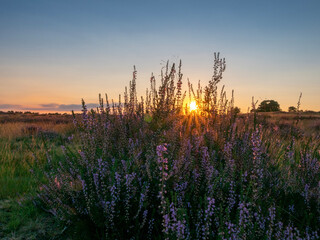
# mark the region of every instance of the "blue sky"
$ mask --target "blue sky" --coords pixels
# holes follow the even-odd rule
[[[320,110],[320,1],[177,1],[173,0],[169,1],[85,1],[77,0],[35,1],[0,0],[0,110],[18,109],[53,111],[70,110],[84,98],[89,103],[97,103],[98,93],[106,93],[116,100],[129,82],[132,75],[133,64],[138,68],[138,92],[143,95],[148,86],[151,72],[158,76],[165,60],[176,61],[182,58],[184,78],[196,84],[199,79],[205,85],[212,75],[213,53],[218,52],[226,58],[227,68],[221,85],[226,84],[227,96],[231,96],[231,89],[235,90],[235,103],[245,112],[250,105],[252,96],[258,100],[273,99],[278,101],[283,110],[297,103],[300,92],[303,92],[301,109]]]

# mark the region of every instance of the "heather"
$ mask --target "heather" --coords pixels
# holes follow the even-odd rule
[[[100,107],[89,111],[83,101],[82,115],[74,115],[75,133],[63,142],[60,156],[53,157],[49,148],[45,155],[35,156],[35,161],[43,174],[38,182],[38,195],[34,200],[38,206],[50,213],[65,227],[65,233],[74,238],[85,239],[318,239],[320,219],[320,169],[319,130],[310,135],[301,132],[299,115],[291,124],[280,124],[268,121],[256,112],[254,102],[251,113],[239,114],[235,110],[233,95],[228,101],[225,89],[219,86],[226,66],[225,61],[216,53],[212,78],[204,88],[200,83],[195,87],[190,83],[184,84],[181,66],[168,65],[162,70],[159,82],[153,75],[150,79],[150,87],[143,98],[138,97],[136,87],[137,73],[134,69],[132,81],[121,97],[116,101],[109,101],[108,97],[99,97]],[[191,111],[189,101],[196,101],[197,109]],[[183,90],[183,85],[187,85],[187,91]],[[43,164],[44,157],[48,163]]]

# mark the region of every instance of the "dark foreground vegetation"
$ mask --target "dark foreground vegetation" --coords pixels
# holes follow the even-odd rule
[[[114,104],[100,98],[100,108],[88,111],[83,102],[83,113],[74,117],[74,122],[46,123],[34,125],[27,123],[1,123],[0,180],[0,238],[9,239],[304,239],[319,239],[320,209],[320,115],[297,113],[258,113],[254,110],[247,114],[238,114],[233,105],[233,99],[227,101],[225,90],[218,91],[217,86],[221,79],[225,66],[224,60],[215,57],[213,78],[204,89],[199,85],[195,90],[190,83],[188,92],[183,92],[181,66],[176,70],[174,65],[163,72],[158,89],[153,76],[145,98],[138,99],[136,95],[136,71],[123,99]],[[191,98],[197,103],[198,109],[190,111],[188,102]]]

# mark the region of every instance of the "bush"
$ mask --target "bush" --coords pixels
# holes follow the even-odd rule
[[[291,106],[288,108],[288,112],[297,112],[297,108],[293,106]]]
[[[282,145],[280,137],[276,140],[260,125],[255,124],[252,114],[248,114],[246,118],[237,118],[233,110],[233,101],[228,102],[224,91],[218,94],[217,86],[225,69],[225,61],[215,55],[214,74],[208,85],[195,91],[189,82],[189,96],[199,105],[196,110],[190,112],[186,97],[187,93],[182,91],[181,62],[177,72],[174,63],[171,68],[167,67],[162,75],[160,88],[156,89],[155,78],[151,77],[151,88],[140,102],[136,95],[136,70],[123,102],[109,104],[107,96],[106,102],[100,97],[100,109],[88,111],[83,101],[83,116],[74,116],[74,121],[79,137],[80,147],[72,145],[62,147],[65,157],[58,162],[53,162],[48,154],[48,164],[44,169],[47,181],[39,191],[39,203],[55,216],[81,239],[273,239],[277,239],[305,237],[311,239],[318,239],[319,227],[319,153],[315,145],[300,145],[294,140]]]
[[[281,111],[280,106],[278,102],[274,100],[265,100],[263,101],[262,101],[257,109],[258,112],[272,112]]]

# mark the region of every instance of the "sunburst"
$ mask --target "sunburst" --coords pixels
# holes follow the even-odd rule
[[[189,106],[190,112],[195,111],[199,108],[198,107],[195,101],[192,101]]]

